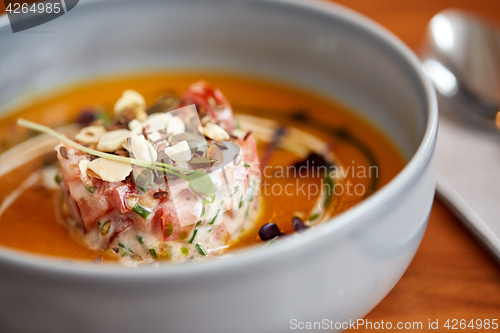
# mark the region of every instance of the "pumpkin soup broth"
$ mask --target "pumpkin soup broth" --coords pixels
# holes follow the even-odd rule
[[[108,111],[113,109],[114,103],[125,89],[134,89],[141,93],[149,105],[166,92],[178,95],[192,83],[202,79],[209,82],[221,90],[231,104],[236,115],[243,114],[274,120],[282,126],[303,130],[326,142],[344,169],[349,171],[343,175],[352,185],[350,189],[343,188],[344,194],[334,195],[331,214],[336,215],[353,206],[388,182],[403,168],[405,161],[394,145],[382,134],[366,122],[349,112],[341,106],[308,93],[270,82],[236,76],[203,73],[199,74],[171,74],[124,77],[89,82],[58,92],[37,100],[0,120],[0,153],[31,136],[31,132],[16,125],[17,118],[22,117],[54,128],[75,122],[82,109],[98,107]],[[57,223],[55,203],[59,196],[58,191],[35,184],[22,193],[0,216],[0,245],[24,251],[70,259],[93,260],[101,255],[94,252],[76,242],[65,228]],[[271,155],[267,170],[263,173],[261,193],[261,214],[253,229],[243,231],[240,239],[229,247],[235,249],[254,244],[262,244],[258,234],[260,226],[270,222],[275,223],[283,233],[293,233],[292,218],[295,214],[306,219],[320,196],[316,189],[322,185],[322,177],[285,177],[278,170],[285,170],[302,159],[289,150],[279,148]],[[55,154],[34,160],[0,177],[0,202],[2,202],[33,173],[54,158]],[[258,141],[258,147],[261,158],[269,142]],[[364,191],[356,193],[353,189],[358,183]],[[359,174],[357,170],[365,170],[365,174]],[[371,177],[366,169],[374,171]]]

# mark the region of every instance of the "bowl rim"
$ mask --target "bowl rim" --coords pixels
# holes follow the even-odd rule
[[[314,228],[286,242],[277,242],[263,251],[242,250],[235,255],[223,256],[223,259],[213,259],[202,262],[193,262],[140,267],[132,269],[119,265],[97,265],[82,263],[71,265],[60,264],[62,259],[53,257],[29,253],[0,246],[0,266],[8,266],[19,271],[31,272],[35,271],[75,278],[84,278],[89,277],[103,279],[139,280],[150,279],[182,279],[188,276],[207,276],[207,274],[223,274],[267,260],[276,259],[290,251],[329,236],[346,225],[356,223],[364,216],[380,209],[382,203],[387,202],[396,197],[419,175],[425,165],[429,163],[433,153],[437,135],[438,115],[437,99],[433,86],[423,71],[418,57],[399,38],[382,26],[365,16],[339,4],[317,0],[245,0],[249,2],[271,3],[330,16],[335,19],[343,21],[358,28],[371,35],[400,56],[413,71],[426,99],[427,122],[425,132],[418,148],[402,170],[381,189],[357,205],[334,217],[335,223],[328,221],[319,228]],[[8,24],[7,14],[0,16],[0,28]],[[90,0],[78,5],[87,6],[104,1],[98,0]]]

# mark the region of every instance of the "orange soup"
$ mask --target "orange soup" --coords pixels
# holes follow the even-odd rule
[[[327,216],[334,216],[357,204],[390,181],[403,168],[405,161],[396,147],[381,133],[371,125],[339,105],[313,94],[279,84],[242,76],[202,73],[182,73],[133,76],[86,82],[33,100],[0,119],[0,154],[36,134],[16,125],[16,120],[20,117],[55,128],[75,122],[82,109],[95,108],[109,111],[125,89],[133,89],[140,92],[149,104],[165,93],[180,94],[192,83],[203,79],[221,90],[231,104],[237,118],[243,125],[250,120],[254,125],[269,124],[268,128],[279,127],[294,135],[299,142],[303,139],[322,143],[321,150],[331,152],[339,168],[335,170],[343,185],[328,199],[332,201]],[[33,172],[56,161],[55,152],[33,160],[0,176],[0,246],[28,252],[58,257],[70,260],[93,260],[101,256],[75,241],[64,227],[57,223],[57,207],[54,203],[59,197],[58,191],[39,184],[29,184],[16,196],[11,196],[14,191],[22,188]],[[262,243],[258,233],[261,225],[274,222],[284,234],[293,233],[292,218],[297,216],[315,226],[314,217],[310,213],[320,198],[323,178],[316,174],[305,177],[290,175],[311,151],[301,147],[279,144],[270,149],[272,142],[261,140],[257,134],[257,145],[260,157],[268,168],[263,170],[261,190],[261,212],[253,227],[241,231],[241,237],[229,245],[229,250]]]

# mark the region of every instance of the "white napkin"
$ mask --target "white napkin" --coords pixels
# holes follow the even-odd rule
[[[494,255],[500,261],[500,133],[488,131],[454,115],[441,112],[436,152],[438,177],[437,182],[437,190],[440,197],[456,214],[460,219]],[[444,111],[441,104],[441,111]]]

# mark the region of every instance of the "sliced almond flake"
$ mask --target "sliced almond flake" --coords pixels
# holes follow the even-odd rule
[[[99,126],[89,126],[82,129],[79,132],[75,137],[75,140],[86,144],[89,143],[95,143],[99,142],[100,138],[106,133],[106,130],[104,126],[97,125]]]
[[[156,131],[168,129],[167,128],[169,122],[173,117],[171,113],[155,113],[150,115],[149,115],[147,123],[148,124],[150,129]]]
[[[134,90],[130,89],[129,90],[125,90],[122,95],[117,101],[114,106],[115,115],[116,113],[117,115],[121,111],[129,107],[134,106],[146,107],[146,102],[143,96],[138,92]]]
[[[148,135],[148,137],[149,141],[154,142],[161,139],[162,137],[158,131],[152,131],[146,135]]]
[[[191,151],[187,142],[185,140],[165,149],[165,153],[172,159],[177,162],[185,162],[191,160],[192,154],[191,156]]]
[[[152,161],[156,161],[157,157],[157,153],[151,143],[144,138],[144,136],[135,134],[136,133],[131,133],[129,137],[130,139],[130,143],[129,152],[133,154],[134,158],[143,160]]]
[[[142,126],[142,122],[136,119],[134,119],[129,122],[128,127],[130,131],[134,131],[137,127],[138,128]]]
[[[127,141],[127,139],[131,132],[126,129],[119,129],[107,133],[102,136],[99,141],[96,149],[105,152],[113,152],[121,148],[122,148],[123,143]]]
[[[125,180],[127,176],[131,173],[132,167],[130,164],[102,158],[98,158],[88,163],[88,169],[94,172],[103,180],[109,182],[119,182]]]
[[[239,129],[235,129],[231,132],[232,136],[239,138],[237,139],[242,139],[246,136],[247,132],[243,130]]]
[[[229,134],[221,127],[215,124],[209,122],[204,126],[203,131],[204,135],[211,139],[216,141],[220,141],[229,140],[230,138]]]
[[[86,159],[82,159],[79,163],[79,165],[78,165],[80,170],[83,175],[86,175],[88,167],[88,165],[90,162],[90,161]]]
[[[205,117],[202,117],[200,121],[202,125],[204,125],[210,121],[212,119],[208,116],[203,116]]]
[[[169,121],[167,125],[167,133],[173,133],[173,135],[180,134],[185,132],[185,125],[181,118],[174,116]]]

